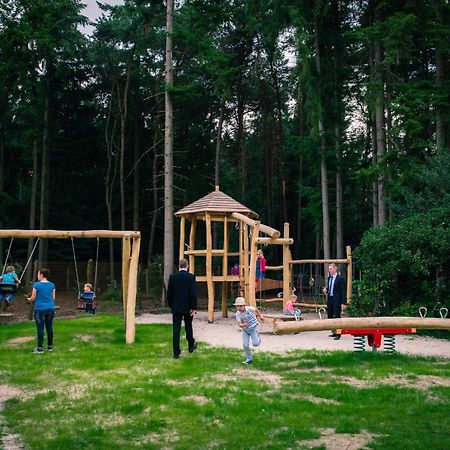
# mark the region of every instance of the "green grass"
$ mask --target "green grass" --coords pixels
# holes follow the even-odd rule
[[[366,434],[370,438],[360,446],[375,449],[447,449],[450,430],[450,361],[436,358],[410,357],[395,354],[298,351],[287,354],[257,353],[252,367],[242,367],[242,351],[209,347],[201,342],[195,353],[189,355],[185,348],[179,361],[171,358],[171,327],[167,325],[138,325],[136,344],[124,345],[124,330],[121,316],[101,316],[55,321],[55,352],[41,355],[30,354],[36,338],[34,323],[0,326],[0,374],[3,384],[20,390],[21,394],[4,403],[0,432],[19,435],[26,448],[67,450],[74,449],[246,449],[327,448],[327,439],[342,439],[349,443]],[[14,343],[11,339],[30,337],[33,341]],[[327,428],[334,430],[330,436],[325,436]]]

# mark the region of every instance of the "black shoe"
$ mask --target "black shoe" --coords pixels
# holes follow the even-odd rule
[[[333,333],[334,334],[329,334],[331,335],[327,336],[333,338],[337,335]]]
[[[341,339],[341,335],[335,335],[333,339],[336,340],[340,340]]]
[[[193,346],[189,347],[189,353],[191,353],[195,351],[197,347],[197,342],[194,342]]]
[[[174,360],[175,359],[179,359],[180,355],[173,355]]]

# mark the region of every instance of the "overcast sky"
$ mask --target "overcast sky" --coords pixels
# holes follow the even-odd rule
[[[91,21],[95,21],[101,14],[101,11],[97,4],[97,0],[82,0],[82,3],[86,5],[86,6],[82,12],[82,14],[88,17]],[[101,0],[100,3],[105,4],[115,5],[123,3],[123,0]],[[88,27],[83,27],[81,31],[86,34],[92,33],[93,27],[87,26]]]

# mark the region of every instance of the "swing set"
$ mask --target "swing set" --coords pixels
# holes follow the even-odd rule
[[[0,230],[0,238],[19,238],[58,239],[81,238],[97,238],[122,239],[122,278],[123,302],[125,325],[125,339],[126,343],[130,344],[135,342],[135,312],[137,289],[138,265],[140,249],[140,242],[141,236],[139,231],[88,230],[82,231],[40,230]]]
[[[5,295],[10,294],[14,295],[17,291],[18,285],[16,284],[0,283],[0,293]],[[18,282],[21,282],[24,275],[31,261],[36,248],[39,242],[40,238],[37,239],[31,251],[28,259],[23,269],[20,277]],[[15,237],[11,237],[6,257],[2,268],[1,277],[5,274],[5,272],[8,262],[9,257],[10,259],[12,245]]]

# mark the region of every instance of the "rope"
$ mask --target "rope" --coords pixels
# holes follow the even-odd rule
[[[74,240],[72,236],[71,238],[72,246],[74,260],[75,274],[76,272],[77,288],[78,294],[80,294],[80,288],[79,277],[78,273],[77,262],[75,252]]]
[[[3,267],[2,271],[1,276],[3,276],[5,272],[8,259],[9,258],[12,245],[14,238],[13,236],[10,240],[10,242],[6,257],[5,262],[3,266]]]
[[[37,239],[32,250],[23,270],[20,279],[19,277],[19,281],[21,281],[23,277],[26,272],[28,266],[32,258],[36,248],[40,240],[40,238],[37,238]]]
[[[94,284],[94,293],[96,292],[97,282],[98,268],[99,250],[99,238],[97,238],[97,242],[96,257],[95,271]]]

